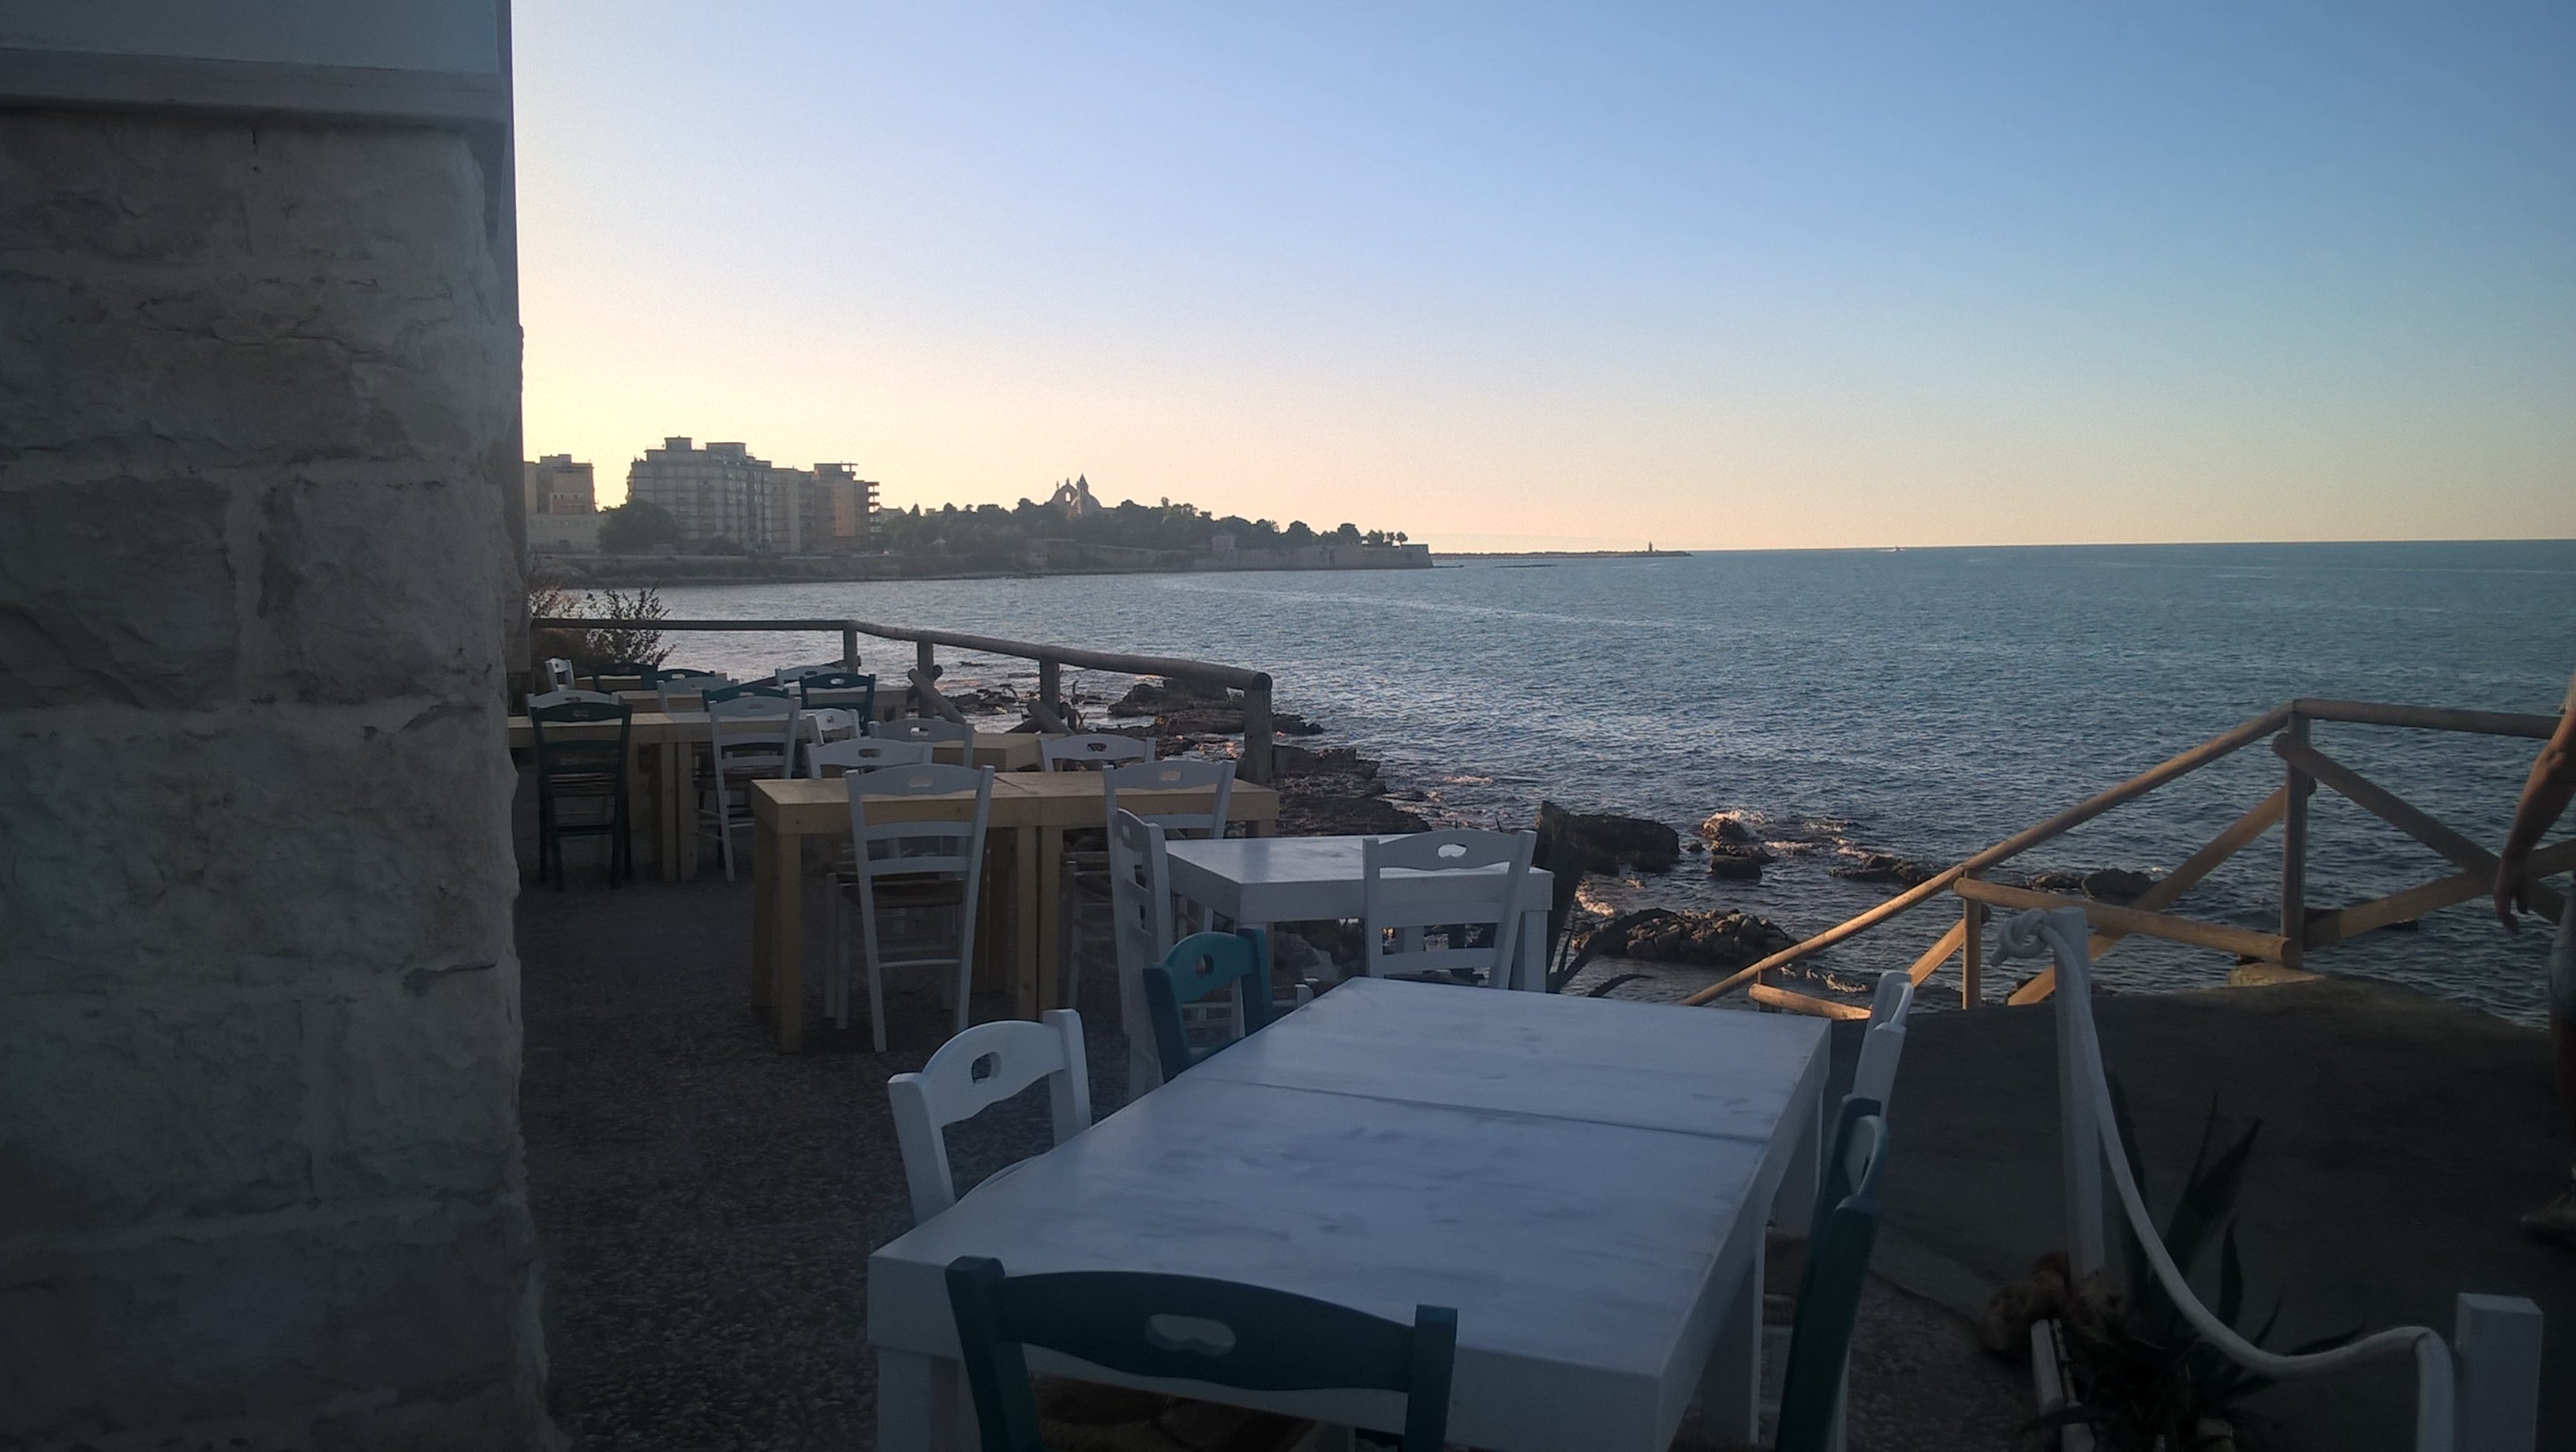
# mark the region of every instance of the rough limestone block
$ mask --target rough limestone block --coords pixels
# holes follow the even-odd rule
[[[499,1448],[529,1445],[527,1409],[542,1371],[527,1288],[534,1249],[524,1218],[499,1207],[450,1202],[335,1217],[312,1214],[280,1225],[191,1226],[138,1245],[62,1248],[0,1257],[0,1387],[43,1390],[41,1403],[17,1397],[0,1407],[0,1445],[14,1435],[40,1447],[65,1446],[158,1427],[189,1427],[183,1446],[223,1446],[236,1437],[259,1449],[317,1447],[316,1424],[338,1426],[345,1446]],[[427,1425],[397,1442],[379,1424],[389,1415]]]
[[[201,481],[125,479],[68,486],[0,489],[0,710],[101,701],[164,709],[183,709],[207,704],[233,692],[238,645],[233,576],[225,546],[227,493]]]
[[[45,713],[8,720],[0,777],[0,920],[10,939],[0,958],[0,992],[92,995],[230,986],[263,987],[345,975],[396,977],[415,968],[497,959],[510,953],[508,906],[516,882],[498,802],[509,790],[497,703],[462,706],[414,697],[331,712],[280,706],[180,715],[119,710]]]
[[[485,1092],[495,1082],[516,1082],[520,1065],[517,963],[506,954],[493,959],[414,968],[393,982],[320,1012],[328,1027],[313,1082],[317,1120],[315,1186],[324,1197],[339,1198],[421,1194],[452,1186],[518,1184],[522,1175],[516,1105]]]
[[[206,1217],[258,1213],[309,1203],[313,1196],[312,1155],[305,1141],[304,1007],[288,999],[82,1011],[0,1014],[0,1104],[53,1106],[50,1115],[10,1114],[0,1153],[0,1244],[10,1237],[166,1217]]]
[[[288,477],[257,495],[257,596],[246,634],[245,688],[256,697],[345,704],[414,693],[499,698],[503,682],[492,672],[500,650],[498,615],[490,608],[491,580],[505,551],[497,501],[482,480],[453,478],[382,484],[325,483]]]

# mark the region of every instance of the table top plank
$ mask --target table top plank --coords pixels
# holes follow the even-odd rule
[[[1260,923],[1359,918],[1363,910],[1363,835],[1175,840],[1167,848],[1173,890],[1240,922]],[[1457,871],[1389,874],[1390,884],[1405,883],[1404,891],[1426,897],[1479,891],[1474,878],[1503,875],[1505,867],[1497,865]],[[1524,877],[1521,902],[1526,912],[1549,908],[1555,880],[1547,870],[1533,868]]]
[[[1303,1090],[1509,1112],[1679,1133],[1767,1142],[1810,1068],[1821,1064],[1826,1024],[1803,1016],[1763,1014],[1361,978],[1335,986],[1291,1018],[1301,1032],[1256,1034],[1193,1069],[1192,1074]],[[1714,1013],[1742,1021],[1711,1025],[1702,1018]]]

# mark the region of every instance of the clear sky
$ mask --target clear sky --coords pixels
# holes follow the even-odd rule
[[[2564,5],[2159,3],[1645,5],[637,3],[522,0],[515,11],[527,448],[594,460],[613,500],[629,460],[667,434],[745,441],[774,462],[853,461],[891,504],[1011,501],[1081,471],[1104,498],[1187,499],[1224,513],[1390,528],[1455,548],[2576,536],[2576,9]]]

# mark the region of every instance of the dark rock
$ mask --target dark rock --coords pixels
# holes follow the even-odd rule
[[[1181,679],[1140,680],[1106,710],[1113,716],[1141,716],[1158,714],[1167,708],[1192,703],[1221,703],[1234,698],[1223,688]]]
[[[1666,872],[1677,863],[1680,853],[1679,834],[1663,823],[1620,815],[1569,812],[1551,802],[1542,802],[1536,827],[1541,835],[1561,841],[1571,855],[1561,860],[1568,866],[1580,865],[1584,871],[1611,875],[1629,865],[1646,872]]]
[[[1337,835],[1409,833],[1429,830],[1429,825],[1422,817],[1393,805],[1381,796],[1354,797],[1304,797],[1283,794],[1278,830],[1284,835]]]
[[[1895,854],[1862,849],[1844,849],[1841,854],[1845,861],[1829,869],[1830,875],[1851,881],[1916,886],[1934,876],[1942,869],[1927,866]]]
[[[1765,864],[1773,860],[1772,855],[1761,848],[1720,844],[1709,849],[1709,873],[1715,879],[1741,881],[1760,881]]]
[[[1575,966],[1603,956],[1711,967],[1731,972],[1795,944],[1795,940],[1774,922],[1735,910],[1700,913],[1651,908],[1620,914],[1583,937]]]
[[[2029,886],[2035,890],[2065,893],[2075,893],[2098,900],[2123,903],[2133,901],[2154,884],[2155,879],[2147,874],[2120,869],[2098,869],[2094,870],[2061,870],[2040,873],[2030,879]]]
[[[1721,812],[1710,816],[1700,824],[1698,835],[1703,839],[1714,844],[1753,845],[1758,839],[1737,815]]]

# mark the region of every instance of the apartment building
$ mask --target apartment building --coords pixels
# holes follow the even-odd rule
[[[823,463],[806,470],[776,465],[749,453],[744,443],[711,441],[699,448],[687,437],[671,437],[630,466],[628,497],[648,501],[671,513],[687,543],[698,547],[723,540],[765,554],[857,553],[871,546],[877,484],[854,477],[850,464]]]

